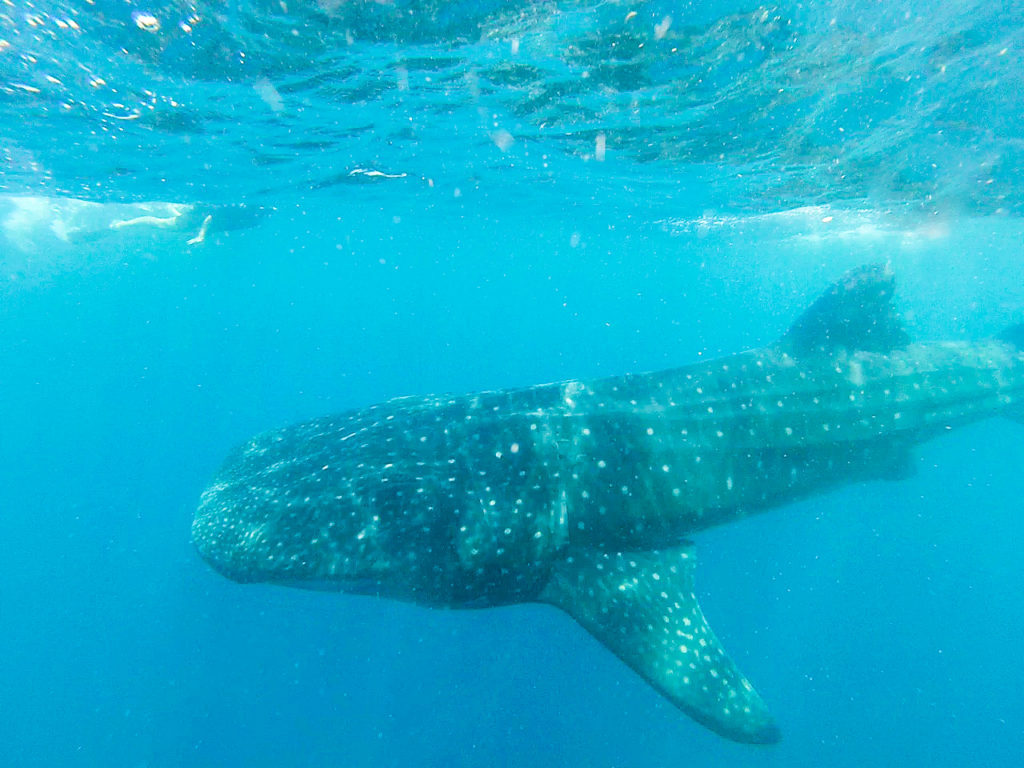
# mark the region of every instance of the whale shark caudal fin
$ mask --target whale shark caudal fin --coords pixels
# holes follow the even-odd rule
[[[638,553],[607,553],[590,550],[575,553],[558,567],[539,599],[563,610],[689,716],[725,737],[745,743],[776,743],[780,735],[764,702],[721,647],[701,612],[694,591],[695,560],[692,544],[676,548]]]
[[[894,288],[894,275],[885,264],[863,266],[848,272],[816,300],[796,321],[782,339],[782,345],[795,355],[822,354],[830,355],[842,349],[885,353],[908,345],[909,339],[892,304]]]

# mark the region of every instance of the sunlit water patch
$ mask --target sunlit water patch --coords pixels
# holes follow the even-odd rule
[[[715,182],[707,191],[719,206],[758,210],[879,200],[946,211],[1018,211],[1022,155],[1016,117],[1024,106],[1024,10],[1019,3],[954,2],[925,9],[913,3],[782,4],[559,1],[541,2],[194,2],[45,1],[10,5],[0,17],[0,153],[8,169],[1,182],[8,192],[36,188],[87,198],[241,200],[402,178],[449,195],[475,184],[515,190],[558,181],[566,172],[557,157],[579,160],[569,171],[598,187],[641,177],[657,184],[657,199],[687,196],[676,182],[694,167],[709,169]]]

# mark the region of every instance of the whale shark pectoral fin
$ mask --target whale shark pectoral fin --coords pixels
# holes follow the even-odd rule
[[[607,553],[589,550],[574,553],[559,565],[539,599],[562,609],[683,711],[722,736],[745,743],[775,743],[780,735],[764,702],[726,654],[705,619],[694,594],[695,559],[692,544],[672,549],[639,553]]]
[[[895,280],[893,273],[885,264],[866,265],[849,271],[805,310],[781,340],[796,356],[816,353],[831,354],[839,349],[858,350],[883,353],[906,346],[909,342],[909,338],[892,304]]]

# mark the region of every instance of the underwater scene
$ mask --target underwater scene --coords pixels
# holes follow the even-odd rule
[[[1019,766],[1024,755],[1024,521],[1024,2],[945,0],[936,3],[557,0],[5,0],[0,9],[0,766],[364,766],[657,768],[663,766]]]

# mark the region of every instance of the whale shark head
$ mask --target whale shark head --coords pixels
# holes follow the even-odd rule
[[[547,523],[535,510],[544,508],[544,502],[525,508],[530,495],[549,497],[549,488],[535,483],[525,470],[512,475],[532,487],[512,493],[523,505],[503,509],[494,498],[500,490],[508,500],[509,478],[494,476],[477,460],[475,472],[466,471],[466,453],[474,447],[448,438],[452,409],[438,410],[433,399],[397,399],[381,406],[325,418],[257,436],[234,451],[203,495],[191,529],[198,552],[217,570],[235,581],[262,582],[396,598],[427,605],[482,606],[536,598],[547,580],[558,543],[553,537],[536,535]],[[518,462],[532,464],[530,449],[524,444]]]
[[[293,431],[276,431],[257,436],[235,451],[203,496],[192,526],[192,537],[202,557],[217,570],[236,581],[263,581],[293,586],[413,599],[435,579],[436,561],[425,575],[424,556],[445,546],[446,531],[436,523],[443,501],[425,478],[417,478],[382,454],[376,462],[365,455],[364,440],[339,438],[331,420],[322,420],[305,426],[297,436]]]

